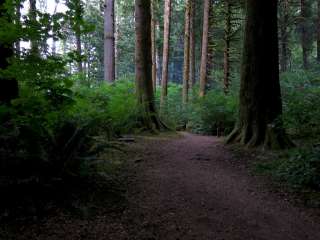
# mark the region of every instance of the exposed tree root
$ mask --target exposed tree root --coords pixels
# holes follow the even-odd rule
[[[262,128],[257,126],[248,125],[240,127],[236,127],[233,131],[228,137],[226,142],[229,144],[232,143],[239,143],[246,146],[250,148],[260,147],[264,147],[264,148],[277,150],[280,149],[286,149],[294,147],[295,145],[290,139],[287,135],[284,129],[280,127],[276,127],[270,123],[266,128]]]

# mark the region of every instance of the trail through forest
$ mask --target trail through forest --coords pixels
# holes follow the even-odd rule
[[[229,146],[224,145],[219,138],[182,133],[178,135],[168,135],[136,137],[135,142],[126,143],[127,158],[126,171],[122,170],[126,180],[116,178],[121,185],[123,190],[120,196],[113,180],[109,185],[98,181],[92,181],[85,185],[78,182],[73,184],[72,191],[70,203],[67,191],[61,197],[66,207],[52,206],[50,211],[45,213],[43,217],[36,217],[31,221],[26,218],[0,225],[0,240],[56,240],[60,239],[73,240],[210,240],[316,240],[320,239],[320,215],[319,210],[304,207],[300,204],[291,202],[292,196],[283,192],[276,191],[265,177],[254,176],[248,167],[248,163],[254,160],[254,156],[233,151]]]
[[[251,176],[246,166],[246,160],[237,158],[217,138],[204,136],[200,136],[184,133],[181,138],[166,140],[152,140],[143,145],[141,159],[136,160],[135,174],[136,178],[129,185],[131,189],[129,200],[129,207],[128,218],[132,220],[131,239],[141,239],[222,240],[259,240],[293,240],[320,239],[320,226],[316,216],[311,217],[307,210],[293,205],[283,197],[273,192],[257,177]]]

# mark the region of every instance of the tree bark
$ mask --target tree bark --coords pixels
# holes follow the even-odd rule
[[[36,0],[29,0],[29,6],[30,4],[29,11],[29,17],[32,25],[36,28],[37,26],[37,15]],[[31,40],[31,54],[35,56],[39,56],[40,54],[39,43],[38,36],[33,36],[33,38]]]
[[[203,23],[202,42],[201,62],[200,69],[200,94],[199,92],[200,98],[204,96],[206,92],[207,78],[207,72],[208,52],[208,41],[209,21],[210,1],[211,0],[205,0],[204,3]]]
[[[105,81],[111,83],[115,81],[115,38],[114,9],[114,4],[115,4],[114,0],[105,0],[104,21],[104,73],[104,77]]]
[[[282,111],[282,105],[279,78],[279,70],[277,12],[277,0],[260,1],[252,0],[246,0],[246,10],[247,14],[245,30],[244,49],[242,60],[241,77],[239,118],[236,127],[228,138],[227,142],[239,142],[249,147],[255,147],[263,145],[269,148],[277,149],[291,147],[292,143],[288,138],[282,125],[281,117]]]
[[[317,62],[320,63],[320,0],[318,0],[317,3]]]
[[[153,88],[154,92],[156,92],[157,82],[157,68],[156,49],[156,27],[155,8],[155,0],[151,0],[151,33],[152,51],[152,76]]]
[[[225,28],[225,37],[224,42],[225,40],[224,53],[224,92],[227,93],[229,92],[230,80],[230,47],[231,27],[231,5],[230,0],[226,0],[225,2],[226,8]]]
[[[185,15],[185,20],[184,39],[184,57],[183,76],[183,104],[187,104],[188,100],[189,86],[190,66],[190,13],[191,7],[190,0],[186,0]]]
[[[17,25],[19,24],[20,26],[21,22],[21,3],[19,2],[17,2],[16,9],[16,20],[15,20]],[[17,39],[16,43],[15,44],[15,52],[16,56],[20,56],[21,46],[20,39]]]
[[[75,26],[76,47],[76,48],[78,56],[77,65],[78,63],[78,72],[82,74],[83,72],[82,52],[81,32],[81,28],[80,23],[76,23]],[[81,0],[77,0],[76,5],[77,3],[75,11],[76,19],[81,19],[82,17],[82,11]]]
[[[309,56],[312,46],[312,42],[311,37],[312,33],[310,31],[310,23],[309,25],[311,12],[310,0],[301,0],[301,22],[301,42],[303,62],[303,67],[304,69],[308,69],[310,67]]]
[[[170,28],[171,20],[170,22],[171,14],[171,0],[165,0],[164,15],[164,26],[163,47],[163,53],[162,70],[161,89],[162,87],[160,103],[160,108],[162,109],[166,100],[167,95],[168,81],[168,69],[169,63],[170,43]]]
[[[138,102],[142,106],[141,120],[145,128],[152,131],[161,129],[161,125],[156,112],[154,101],[154,96],[152,80],[152,75],[151,68],[152,70],[151,41],[151,23],[150,4],[150,0],[135,0],[135,24],[136,40],[135,57],[136,91]]]
[[[195,0],[190,0],[190,23],[190,51],[189,55],[190,59],[190,73],[189,80],[190,84],[190,88],[191,90],[195,83],[195,49],[196,45],[195,38]]]
[[[282,1],[281,2],[280,22],[280,36],[281,48],[280,68],[282,72],[286,72],[288,69],[288,37],[289,13],[289,2],[288,0],[284,0]]]
[[[18,97],[18,84],[16,80],[17,79],[11,79],[4,77],[0,77],[0,104],[2,103],[6,104],[10,104],[11,100],[12,100]],[[8,59],[12,57],[14,54],[13,44],[5,43],[0,41],[0,69],[3,70],[8,69],[9,65]],[[0,17],[6,16],[6,11],[4,7],[3,6],[6,2],[6,0],[0,0]],[[10,23],[10,19],[8,19],[9,21]]]

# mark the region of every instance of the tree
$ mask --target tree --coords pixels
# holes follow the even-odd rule
[[[246,0],[246,12],[247,12],[241,74],[240,101],[240,105],[238,122],[233,132],[228,136],[228,142],[239,142],[250,147],[255,147],[263,145],[272,148],[285,148],[293,145],[286,134],[281,121],[282,105],[279,77],[279,70],[277,12],[277,0],[262,1],[250,0]]]
[[[152,52],[152,80],[154,92],[156,92],[157,82],[157,60],[156,39],[156,24],[155,9],[156,5],[155,0],[151,0],[151,34]]]
[[[312,32],[310,31],[311,27],[311,1],[309,0],[300,0],[301,14],[301,43],[302,51],[303,63],[303,67],[304,69],[308,69],[310,64],[309,61],[309,56],[312,50]]]
[[[114,0],[105,0],[104,21],[104,77],[105,81],[111,83],[115,81],[115,33],[114,28],[115,30],[114,18]]]
[[[230,0],[226,0],[225,3],[225,35],[224,39],[225,43],[224,50],[224,90],[226,94],[229,90],[230,82],[230,54],[231,34],[232,29],[231,23],[231,13],[232,15],[231,8],[231,4]]]
[[[320,63],[320,0],[317,0],[317,62]]]
[[[163,50],[162,72],[162,79],[161,83],[162,87],[160,105],[162,109],[163,106],[167,96],[168,80],[168,69],[169,59],[170,39],[170,27],[171,7],[171,0],[165,0],[164,13],[164,21]]]
[[[16,80],[8,77],[2,74],[0,74],[0,103],[10,104],[10,101],[18,97],[18,84]],[[12,57],[14,53],[13,47],[13,43],[9,42],[5,42],[4,40],[0,38],[0,70],[6,70],[9,66],[9,64],[8,59]],[[6,0],[0,0],[0,19],[5,21],[0,21],[6,23],[4,22],[10,23],[11,19],[5,6]]]
[[[32,26],[33,26],[35,30],[38,27],[36,27],[38,23],[37,20],[37,15],[36,0],[29,0],[29,6],[30,4],[29,13],[29,18]],[[38,37],[36,33],[33,37],[33,38],[31,41],[31,54],[33,54],[35,56],[39,56],[40,52],[39,51],[39,46]]]
[[[288,46],[289,36],[288,28],[289,24],[289,1],[287,0],[282,0],[280,3],[280,22],[279,20],[280,26],[280,44],[281,42],[280,51],[281,55],[280,56],[280,68],[282,72],[288,71],[287,70],[288,66],[288,54],[289,50]]]
[[[209,21],[210,1],[211,0],[205,0],[204,3],[203,23],[202,42],[201,62],[200,69],[200,94],[199,92],[200,98],[204,96],[206,91],[207,77],[207,72],[208,52],[208,41]]]
[[[191,5],[190,0],[186,0],[185,13],[185,19],[184,38],[184,57],[183,76],[183,104],[186,104],[188,101],[189,84],[190,70],[190,15]]]
[[[195,62],[196,58],[195,51],[196,44],[195,37],[195,15],[196,11],[195,6],[195,0],[190,0],[190,51],[189,55],[190,59],[190,68],[189,66],[190,73],[189,80],[190,84],[190,88],[192,88],[194,86],[195,82]]]
[[[138,102],[142,106],[141,120],[147,130],[159,130],[161,127],[161,125],[156,112],[154,101],[154,96],[151,71],[152,67],[151,44],[151,23],[150,4],[150,0],[135,0],[135,28],[136,38],[135,42],[136,46],[135,51],[135,57],[136,91]]]

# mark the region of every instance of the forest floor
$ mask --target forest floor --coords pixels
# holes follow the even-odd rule
[[[292,200],[293,195],[274,189],[266,177],[252,175],[249,162],[257,158],[250,153],[242,154],[223,144],[219,138],[182,133],[180,134],[155,137],[137,137],[135,142],[127,144],[129,158],[126,164],[126,186],[120,191],[119,198],[113,198],[110,205],[110,198],[97,194],[89,201],[80,201],[78,205],[92,203],[92,207],[84,206],[80,207],[82,214],[67,213],[61,210],[56,210],[40,219],[35,219],[28,223],[24,222],[0,225],[0,239],[40,239],[53,240],[60,239],[73,240],[77,239],[154,240],[283,240],[315,240],[320,239],[320,210],[313,208],[308,208]],[[96,187],[89,188],[82,194],[89,194],[94,193]]]

